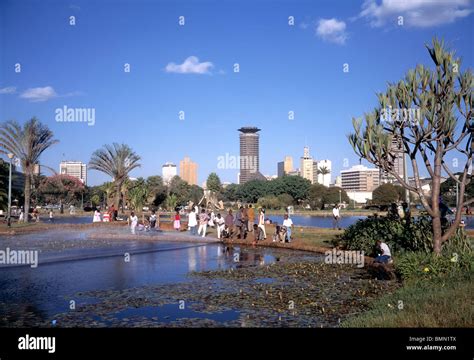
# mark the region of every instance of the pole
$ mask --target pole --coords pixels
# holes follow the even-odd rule
[[[12,184],[12,162],[13,156],[10,157],[11,154],[8,155],[8,156],[10,160],[9,165],[9,178],[8,197],[8,217],[7,224],[9,228],[11,225],[11,194],[12,188],[11,190]]]
[[[340,189],[339,192],[339,204],[342,204],[341,191]]]

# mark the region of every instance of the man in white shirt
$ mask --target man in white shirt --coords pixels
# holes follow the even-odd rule
[[[333,209],[333,229],[337,229],[336,228],[340,229],[339,220],[340,222],[340,212],[339,207],[336,203]]]
[[[197,235],[197,219],[196,214],[194,208],[192,208],[188,216],[188,226],[190,230],[191,235]]]
[[[222,217],[220,213],[218,213],[216,219],[215,217],[215,221],[217,232],[217,238],[220,239],[221,237],[222,231],[224,230],[225,226],[225,221],[223,217]]]
[[[390,263],[391,261],[391,253],[390,249],[387,244],[381,241],[382,240],[377,240],[376,245],[377,243],[377,248],[380,253],[379,254],[374,260],[374,262],[383,263]]]
[[[291,242],[291,236],[293,224],[292,220],[289,218],[288,214],[285,214],[284,217],[283,226],[285,226],[287,231],[286,234],[286,238],[287,242]]]

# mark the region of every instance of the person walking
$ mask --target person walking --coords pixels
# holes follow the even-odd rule
[[[265,241],[267,236],[266,237],[265,222],[265,211],[262,207],[259,212],[258,225],[258,227],[262,230],[264,238]]]
[[[194,208],[192,208],[188,216],[188,226],[190,230],[191,235],[196,236],[197,234],[197,216]]]
[[[253,232],[255,220],[255,212],[253,206],[252,208],[252,204],[249,204],[248,207],[247,213],[248,219],[248,223],[247,227],[249,232]]]
[[[138,222],[138,218],[133,211],[132,213],[131,211],[130,219],[130,223],[131,233],[134,234],[135,234],[135,230],[137,226]]]
[[[204,208],[203,210],[202,208],[201,213],[199,216],[199,224],[198,235],[200,235],[202,230],[202,237],[205,237],[206,235],[207,226],[209,219],[209,217]]]
[[[176,231],[180,231],[181,226],[180,221],[180,215],[178,209],[175,213],[174,219],[173,226]]]
[[[340,214],[339,205],[335,204],[332,213],[333,211],[333,229],[334,229],[338,228],[339,230],[341,229],[340,226],[339,221],[340,223]]]

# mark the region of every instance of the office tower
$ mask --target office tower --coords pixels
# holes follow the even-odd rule
[[[302,177],[309,180],[313,184],[315,181],[315,170],[317,167],[312,157],[310,156],[309,147],[305,146],[304,149],[304,153],[300,160],[300,173]]]
[[[68,175],[79,179],[85,185],[87,185],[87,166],[86,164],[79,161],[61,161],[59,169],[59,173],[62,175]]]
[[[259,172],[259,136],[258,132],[261,130],[256,127],[243,127],[238,129],[240,142],[240,170],[239,183],[243,184],[250,180],[256,179],[260,179],[264,180],[266,178]]]
[[[293,158],[290,156],[285,156],[284,161],[278,163],[277,173],[278,177],[281,177],[293,171]]]
[[[380,172],[378,168],[368,168],[363,165],[356,165],[349,169],[341,171],[341,180],[342,188],[347,191],[360,192],[372,192],[375,188],[379,186],[380,182]]]
[[[173,177],[177,175],[177,169],[176,165],[170,162],[166,162],[162,167],[162,176],[164,184],[168,185]]]
[[[180,161],[180,177],[191,185],[197,185],[197,176],[198,164],[194,162],[191,161],[189,157],[185,157],[184,159]]]
[[[317,176],[317,182],[327,187],[329,187],[329,186],[331,182],[331,178],[332,164],[330,160],[321,160],[317,162],[318,173]]]
[[[391,150],[390,152],[393,157],[393,170],[404,180],[405,162],[404,164],[405,159],[403,145],[402,141],[400,137],[395,136],[392,140],[391,145]],[[380,171],[381,179],[381,183],[392,183],[398,180],[393,175],[388,173],[382,170]]]

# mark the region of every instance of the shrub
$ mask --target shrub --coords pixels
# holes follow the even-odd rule
[[[377,240],[381,240],[387,243],[393,252],[406,250],[431,252],[432,246],[432,238],[431,219],[425,216],[419,216],[416,220],[412,219],[409,223],[395,218],[374,216],[359,220],[354,224],[348,227],[342,235],[336,238],[334,245],[343,247],[349,250],[360,250],[369,255],[374,255],[374,247]]]

